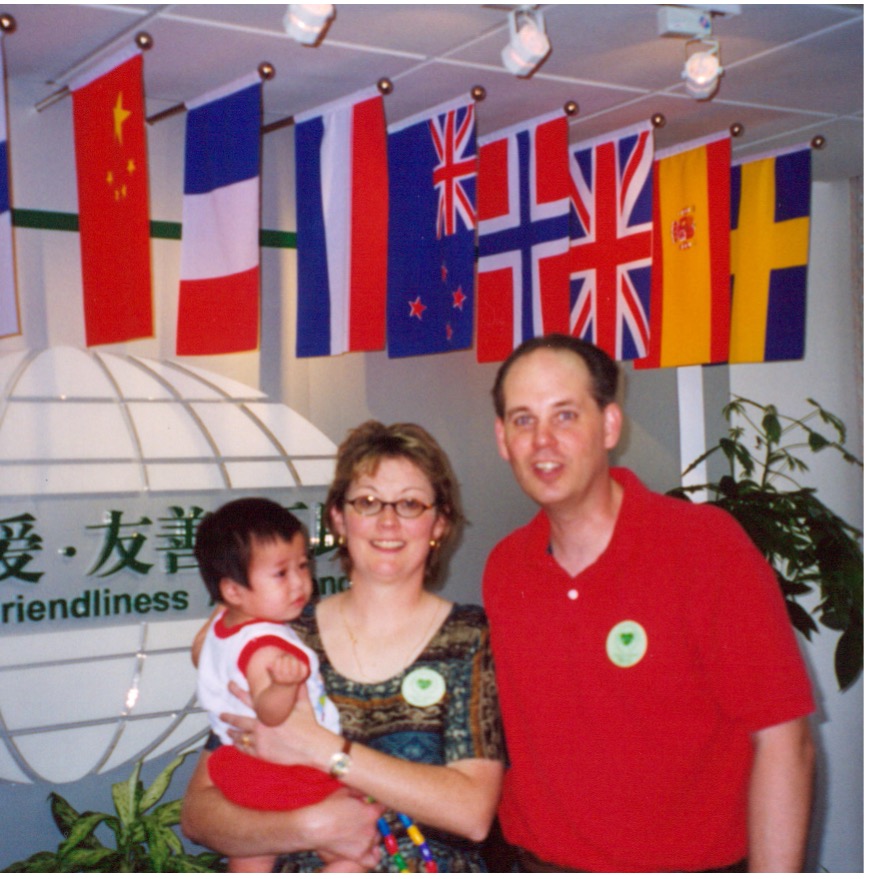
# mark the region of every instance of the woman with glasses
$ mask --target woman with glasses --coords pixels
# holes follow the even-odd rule
[[[303,699],[285,724],[271,729],[238,717],[236,743],[247,752],[271,762],[306,765],[326,771],[382,806],[378,871],[400,871],[403,865],[416,872],[474,872],[485,869],[478,845],[489,831],[500,794],[504,753],[486,620],[479,606],[453,604],[426,588],[438,580],[445,552],[457,538],[463,521],[456,478],[443,450],[423,428],[413,424],[384,425],[372,420],[351,431],[338,451],[335,477],[327,495],[326,508],[350,589],[308,607],[293,627],[318,655],[327,691],[340,710],[341,736],[319,727]],[[216,794],[199,770],[186,797],[184,829],[200,842],[225,837],[207,816],[203,792],[211,802]],[[285,856],[278,869],[316,871],[323,863],[312,851]],[[211,815],[233,816],[236,838],[244,836],[239,823],[252,817],[224,804]],[[255,834],[250,843],[268,842]]]

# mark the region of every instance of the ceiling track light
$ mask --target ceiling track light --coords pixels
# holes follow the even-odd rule
[[[314,46],[321,40],[335,16],[335,8],[333,4],[289,4],[283,20],[284,29],[288,35],[303,45]]]
[[[699,37],[686,43],[686,49],[687,57],[682,74],[688,94],[696,100],[706,100],[712,97],[718,88],[721,75],[724,71],[720,64],[719,54],[719,42],[713,39]],[[690,53],[690,46],[698,46],[697,50]]]
[[[516,76],[522,78],[529,77],[540,66],[551,51],[551,45],[547,35],[542,12],[531,6],[520,6],[509,13],[510,42],[502,51],[502,63],[507,70]]]

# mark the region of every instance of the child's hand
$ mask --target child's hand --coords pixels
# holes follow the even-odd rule
[[[273,683],[281,685],[297,685],[305,681],[309,673],[308,665],[297,657],[289,653],[283,653],[268,666],[268,671]]]

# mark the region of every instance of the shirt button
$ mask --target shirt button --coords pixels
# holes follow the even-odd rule
[[[575,601],[579,596],[578,590],[572,588],[568,591],[567,595],[570,600]]]

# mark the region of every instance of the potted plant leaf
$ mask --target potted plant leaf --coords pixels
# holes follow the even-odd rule
[[[793,626],[809,640],[820,624],[839,632],[833,663],[841,691],[856,681],[863,668],[863,551],[859,541],[863,533],[837,515],[817,497],[816,489],[801,485],[798,476],[809,469],[799,453],[837,452],[846,464],[863,469],[863,463],[845,448],[846,431],[842,420],[809,398],[812,411],[800,418],[784,415],[775,408],[737,395],[722,411],[731,425],[727,435],[685,469],[684,477],[710,456],[723,454],[729,471],[716,482],[674,488],[668,494],[689,499],[694,492],[706,490],[711,503],[733,514],[775,570]],[[796,599],[814,592],[818,595],[810,612]]]
[[[188,754],[181,754],[170,762],[146,790],[140,778],[141,761],[136,764],[128,780],[112,785],[112,796],[117,815],[87,811],[80,813],[55,791],[49,797],[52,816],[64,839],[55,852],[43,851],[8,866],[2,872],[176,872],[224,872],[221,856],[212,852],[186,853],[182,841],[172,829],[180,821],[181,799],[159,804],[171,781],[172,775]],[[101,824],[109,829],[115,837],[115,847],[105,845],[94,832]]]

